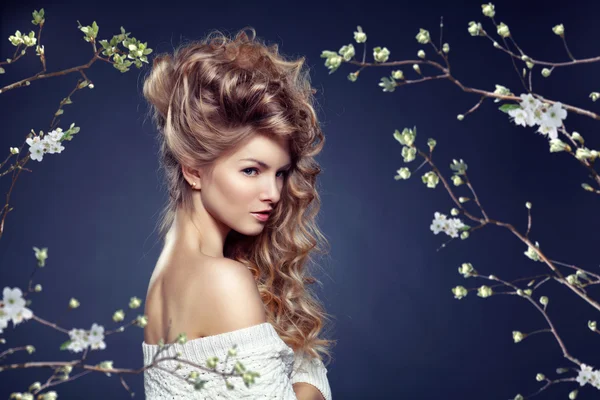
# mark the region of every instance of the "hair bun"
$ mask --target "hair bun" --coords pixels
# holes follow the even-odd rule
[[[174,63],[170,54],[163,54],[155,57],[153,61],[152,69],[146,78],[143,87],[143,95],[153,107],[154,111],[154,119],[160,129],[164,128],[170,102],[172,96],[174,81]]]

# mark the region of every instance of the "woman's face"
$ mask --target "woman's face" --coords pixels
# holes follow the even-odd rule
[[[211,172],[201,176],[200,198],[205,209],[215,220],[244,235],[258,235],[267,222],[259,220],[251,213],[265,210],[274,209],[279,200],[290,164],[289,148],[287,139],[273,139],[257,134],[251,138],[235,152],[221,158],[216,161]]]

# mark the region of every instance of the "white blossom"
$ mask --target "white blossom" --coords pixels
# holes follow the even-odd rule
[[[461,220],[457,218],[447,219],[447,216],[438,212],[435,212],[433,221],[430,227],[434,234],[439,234],[437,233],[443,232],[450,236],[454,238],[458,237],[458,231],[465,226]]]
[[[32,311],[26,307],[26,302],[24,298],[21,289],[17,287],[13,289],[5,287],[3,291],[3,298],[2,302],[3,306],[0,310],[0,334],[3,329],[7,327],[9,319],[13,321],[13,327],[25,320],[27,320],[33,317]]]

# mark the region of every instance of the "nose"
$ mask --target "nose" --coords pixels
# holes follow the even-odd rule
[[[279,179],[276,177],[272,178],[270,177],[264,181],[264,185],[262,188],[261,196],[261,200],[270,200],[274,203],[278,202],[280,198],[280,193],[281,191]]]

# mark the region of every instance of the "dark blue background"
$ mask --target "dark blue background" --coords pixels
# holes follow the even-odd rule
[[[14,2],[1,6],[0,57],[11,57],[15,49],[6,39],[18,29],[25,33],[39,28],[30,23],[32,10],[45,8],[46,22],[42,35],[49,72],[87,63],[93,52],[76,25],[99,23],[99,39],[110,39],[122,26],[157,52],[170,51],[183,39],[199,39],[214,28],[234,33],[248,24],[287,55],[306,56],[319,103],[317,110],[328,142],[319,158],[323,168],[320,183],[323,204],[319,223],[332,244],[330,256],[321,260],[323,288],[317,291],[335,318],[334,339],[338,340],[328,375],[334,399],[394,398],[410,399],[512,399],[516,393],[529,394],[542,385],[534,379],[539,371],[554,379],[556,367],[571,367],[551,334],[538,334],[515,345],[512,330],[527,332],[548,328],[541,314],[523,299],[513,296],[478,297],[473,293],[458,302],[450,292],[453,286],[477,287],[490,281],[461,278],[456,269],[464,262],[471,262],[480,273],[510,280],[547,272],[549,268],[524,257],[525,246],[506,229],[489,226],[436,252],[448,236],[434,235],[429,229],[435,210],[447,214],[453,205],[443,186],[428,190],[421,181],[424,167],[407,182],[392,178],[402,165],[401,146],[392,136],[395,129],[418,126],[417,146],[425,150],[428,136],[439,141],[433,159],[449,179],[451,159],[464,159],[479,198],[491,218],[512,223],[524,234],[527,224],[526,200],[533,202],[532,238],[550,258],[598,272],[599,197],[581,189],[581,182],[590,182],[585,169],[564,153],[549,153],[547,139],[528,128],[514,126],[490,99],[461,123],[455,118],[480,100],[445,80],[398,88],[394,93],[382,93],[378,79],[391,73],[389,68],[365,69],[355,84],[345,77],[357,68],[346,64],[329,76],[320,53],[353,43],[361,59],[364,45],[355,43],[352,34],[360,24],[368,35],[367,60],[372,61],[372,47],[385,45],[391,52],[390,61],[414,58],[421,47],[433,58],[433,49],[414,40],[420,28],[428,29],[438,45],[440,16],[444,17],[444,42],[449,42],[452,73],[467,86],[493,91],[495,83],[523,92],[509,57],[493,47],[488,39],[467,34],[468,21],[477,20],[495,36],[493,23],[481,14],[481,1],[378,2],[161,2]],[[153,125],[145,119],[146,107],[141,91],[146,68],[122,74],[107,63],[98,62],[86,72],[96,88],[76,92],[61,119],[64,130],[73,122],[82,129],[60,155],[46,155],[41,163],[30,161],[16,184],[0,248],[0,286],[25,288],[35,263],[32,246],[50,248],[46,267],[35,276],[45,290],[31,296],[33,313],[67,328],[89,328],[94,321],[109,330],[119,326],[110,319],[115,310],[126,307],[131,296],[145,299],[147,285],[161,247],[155,230],[158,213],[167,197],[158,178]],[[496,21],[507,23],[521,48],[533,58],[550,61],[569,61],[561,41],[550,29],[559,22],[565,25],[568,44],[575,57],[586,58],[600,55],[600,35],[595,27],[600,9],[597,2],[577,1],[554,6],[538,0],[496,2]],[[2,127],[0,146],[5,155],[10,146],[20,146],[30,129],[46,131],[59,103],[76,84],[78,74],[38,81],[0,96]],[[534,293],[550,297],[548,312],[572,355],[598,368],[598,336],[587,328],[587,320],[599,320],[599,312],[553,281]],[[600,113],[600,105],[587,98],[590,92],[600,90],[596,63],[556,69],[550,78],[544,79],[536,66],[534,92]],[[5,331],[6,346],[35,344],[36,354],[11,354],[5,362],[73,359],[57,349],[67,336],[30,320]],[[113,359],[116,367],[139,368],[142,364],[142,329],[136,327],[106,338],[107,350],[89,353],[90,364]],[[55,388],[61,398],[128,398],[117,377],[93,374]],[[11,392],[25,391],[34,380],[45,382],[51,371],[0,372],[0,397],[7,398]],[[589,148],[599,148],[598,128],[593,120],[570,113],[565,123],[568,130],[581,132]],[[1,86],[36,73],[41,66],[33,51],[0,76]],[[537,398],[558,400],[580,385],[574,382],[554,386]],[[138,399],[144,395],[142,375],[125,377]],[[580,390],[580,399],[599,395],[589,384]],[[82,307],[69,312],[66,305],[72,296],[80,300]],[[3,196],[9,188],[10,177],[0,181]],[[404,67],[405,76],[416,77],[410,67]],[[420,158],[407,165],[414,171]],[[456,193],[469,195],[464,185]],[[590,287],[589,293],[597,298],[598,290]],[[127,321],[139,313],[127,312]],[[424,74],[436,72],[424,66]]]

